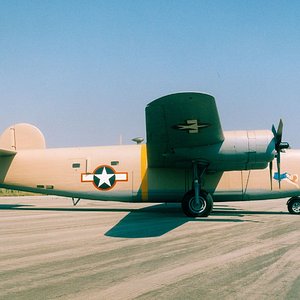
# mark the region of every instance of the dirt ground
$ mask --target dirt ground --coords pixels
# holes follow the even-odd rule
[[[300,216],[288,214],[286,207],[286,199],[240,203],[215,203],[214,210],[210,217],[201,219],[191,219],[184,216],[179,205],[151,204],[132,204],[113,202],[82,201],[74,208],[70,199],[55,197],[41,197],[20,197],[0,198],[0,299],[300,299]]]

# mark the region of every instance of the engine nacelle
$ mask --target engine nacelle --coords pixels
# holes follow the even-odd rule
[[[261,169],[266,168],[269,162],[273,160],[275,156],[275,142],[273,132],[266,130],[256,130],[254,131],[230,131],[224,132],[225,139],[221,146],[216,159],[216,163],[222,165],[221,169],[225,170],[228,168],[224,168],[228,162],[228,167],[231,171],[234,165],[234,170]],[[220,169],[220,167],[216,166],[213,161],[210,168]]]
[[[167,157],[169,161],[173,161],[174,165],[179,166],[186,167],[190,166],[191,161],[198,161],[203,164],[208,166],[208,171],[223,171],[238,170],[259,169],[263,169],[267,167],[269,162],[273,160],[275,156],[275,142],[273,132],[266,130],[258,130],[254,131],[224,131],[224,142],[217,144],[197,147],[187,148],[184,147],[176,149],[171,155]]]

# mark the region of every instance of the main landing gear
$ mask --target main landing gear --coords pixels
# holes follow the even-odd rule
[[[184,196],[182,202],[182,209],[185,214],[189,217],[207,217],[211,213],[213,206],[213,200],[210,194],[201,189],[201,179],[205,172],[206,168],[207,167],[202,165],[197,162],[193,162],[193,189],[187,192]]]
[[[288,211],[292,214],[300,214],[300,198],[298,197],[293,197],[289,199],[287,203],[288,209]]]

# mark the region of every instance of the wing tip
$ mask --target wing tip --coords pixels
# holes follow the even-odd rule
[[[146,108],[150,106],[156,105],[160,105],[162,102],[166,103],[170,101],[176,101],[176,99],[181,99],[181,101],[196,99],[201,101],[208,100],[215,102],[215,100],[213,96],[207,93],[202,92],[190,91],[186,91],[184,92],[179,92],[168,94],[164,96],[158,98],[149,103],[148,104]]]

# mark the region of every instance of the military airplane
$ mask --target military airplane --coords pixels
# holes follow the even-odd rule
[[[7,128],[0,137],[0,187],[3,188],[70,197],[75,205],[82,199],[101,200],[111,200],[131,202],[181,202],[183,212],[190,217],[206,217],[211,213],[214,201],[239,201],[272,199],[289,197],[287,204],[289,212],[293,214],[300,214],[300,189],[299,185],[300,159],[300,150],[290,150],[289,144],[282,141],[283,123],[280,119],[277,130],[273,124],[272,130],[223,131],[221,125],[214,97],[208,94],[192,92],[184,92],[165,96],[151,102],[146,106],[146,128],[147,142],[143,143],[143,138],[132,139],[137,143],[130,145],[122,145],[80,148],[46,148],[44,136],[35,126],[28,124],[17,124]]]

